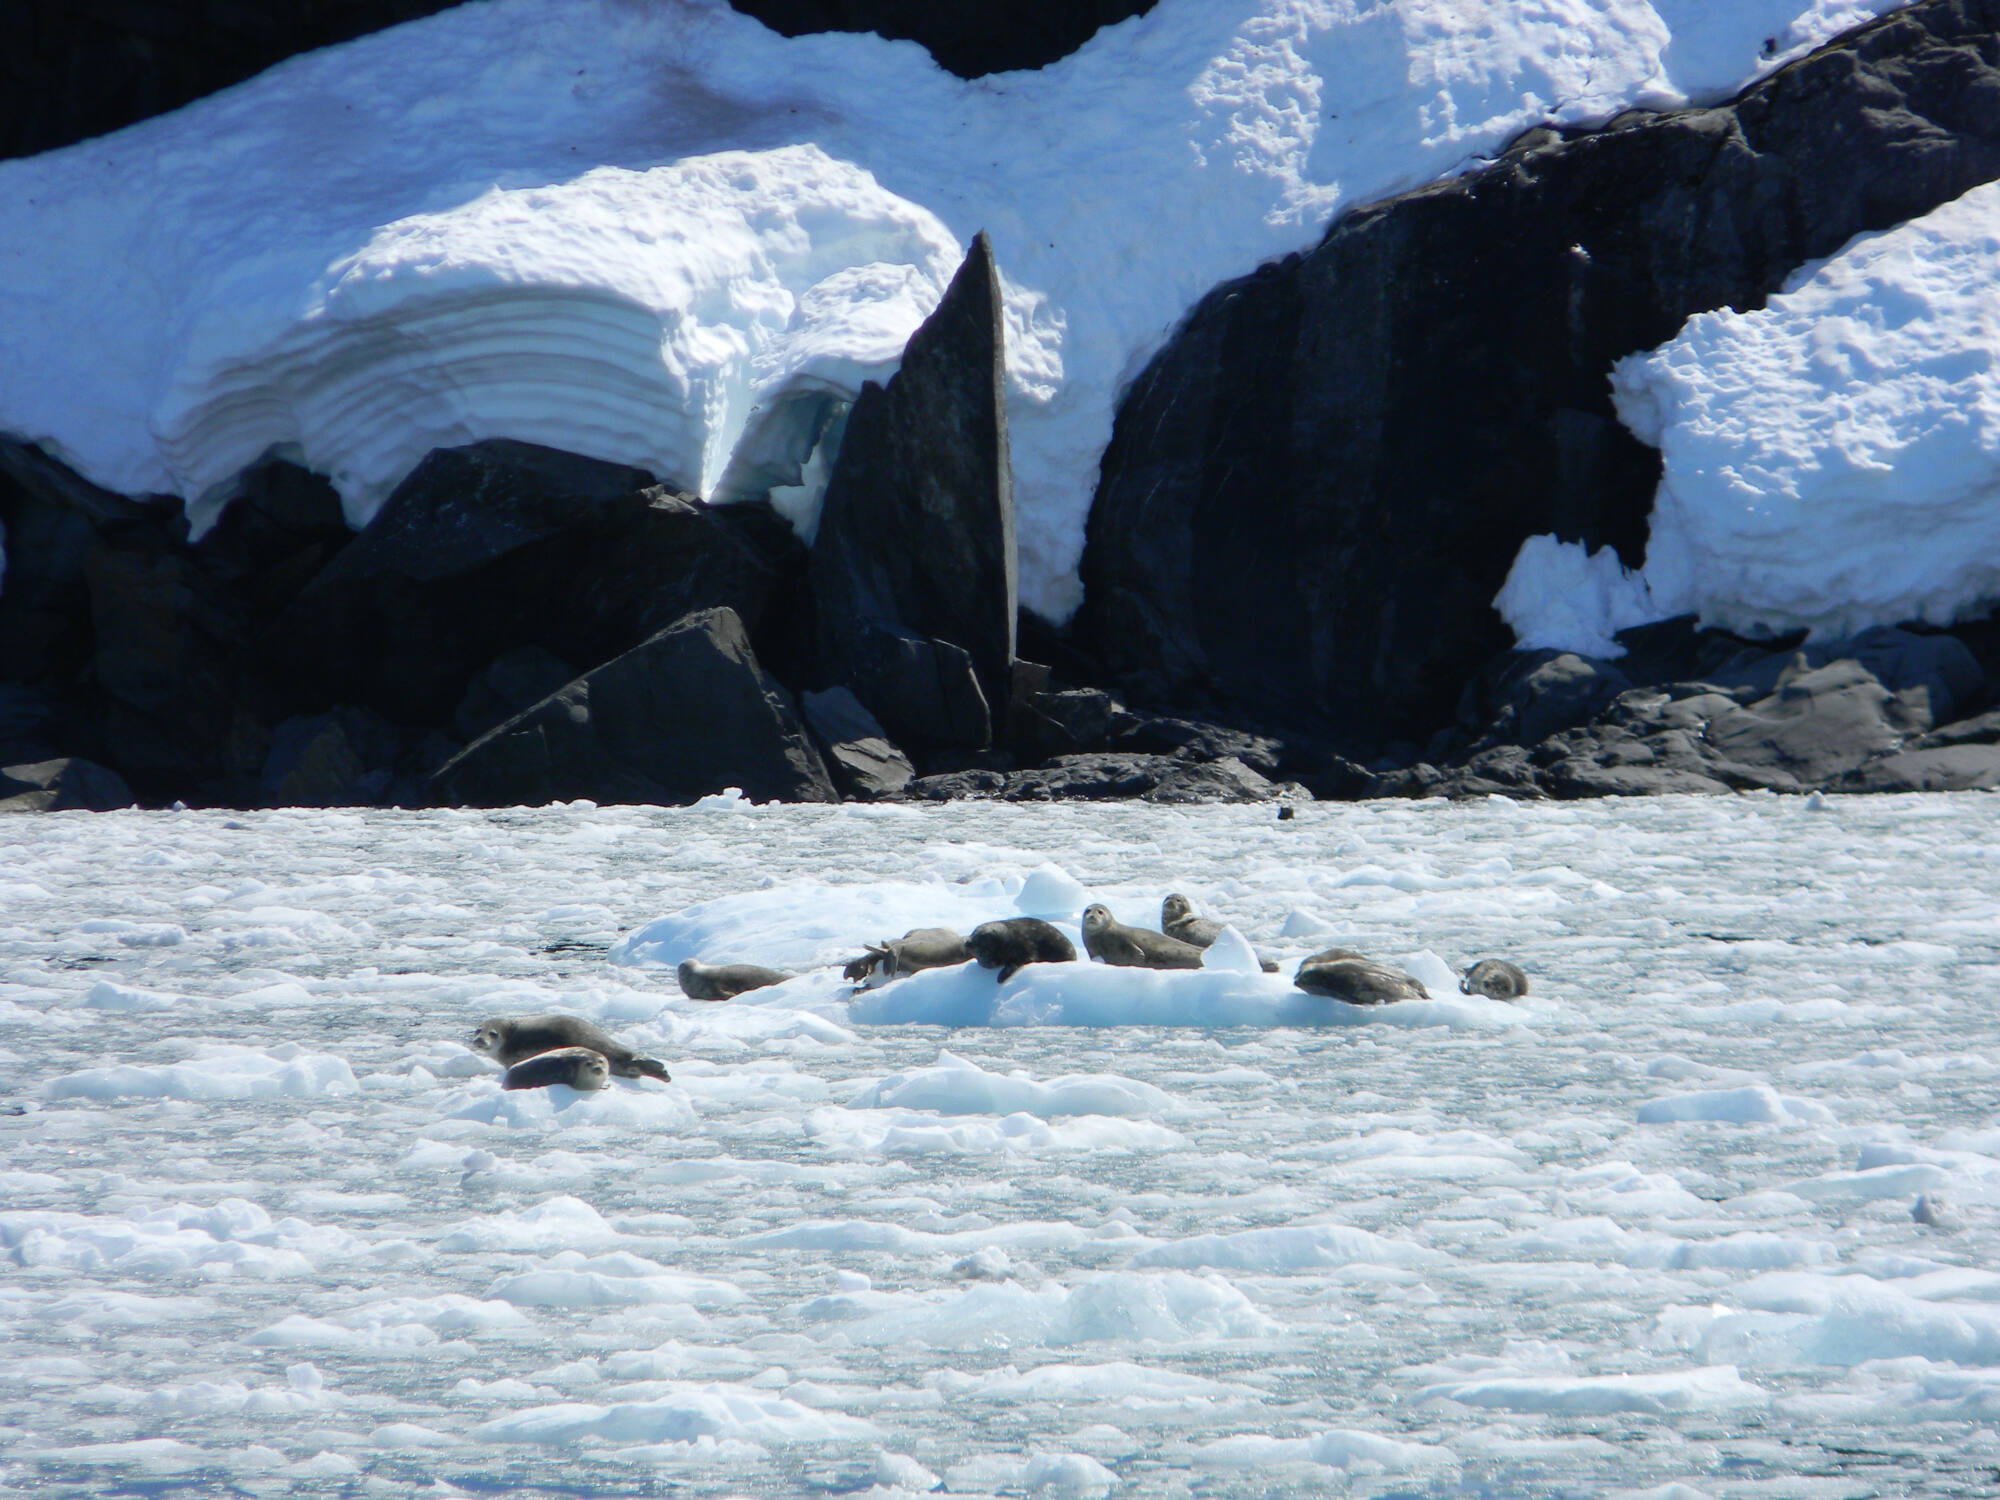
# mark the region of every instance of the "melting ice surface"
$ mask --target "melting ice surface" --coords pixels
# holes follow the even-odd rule
[[[1971,795],[1806,802],[1762,796],[1565,805],[1407,803],[1308,807],[1284,824],[1260,808],[1045,807],[596,809],[65,814],[0,823],[0,1469],[0,1492],[498,1493],[1177,1495],[1933,1495],[1987,1493],[2000,1456],[2000,799]],[[1341,943],[1424,974],[1435,1000],[1365,1013],[1296,998],[1281,980],[1229,969],[1155,975],[1056,965],[1011,979],[943,970],[850,996],[832,965],[902,926],[1038,912],[1063,925],[1092,899],[1139,923],[1174,889],[1285,963]],[[673,1083],[507,1094],[463,1039],[489,1014],[582,1013],[669,1062]],[[789,965],[798,978],[723,1006],[681,998],[666,966],[687,952]],[[1536,988],[1519,1007],[1456,995],[1447,968],[1491,953],[1520,961]]]

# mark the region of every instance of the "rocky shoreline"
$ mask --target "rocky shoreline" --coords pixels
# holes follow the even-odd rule
[[[1612,360],[1662,341],[1693,311],[1757,306],[1805,261],[2000,176],[2000,0],[1923,0],[1778,71],[1723,107],[1621,116],[1598,131],[1531,131],[1488,167],[1343,215],[1318,247],[1211,292],[1126,392],[1090,519],[1083,613],[1060,630],[1019,607],[999,276],[983,235],[891,378],[852,404],[810,544],[766,502],[710,506],[640,470],[507,440],[433,451],[357,534],[325,480],[274,456],[242,475],[216,526],[196,539],[177,498],[109,494],[28,443],[0,439],[0,809],[688,802],[734,785],[756,800],[1140,799],[1160,803],[1414,796],[1565,798],[1674,792],[1959,790],[2000,786],[2000,635],[1991,624],[1882,627],[1844,641],[1749,641],[1681,619],[1625,632],[1617,661],[1512,648],[1490,601],[1525,538],[1545,532],[1642,560],[1659,458],[1616,422],[1605,381]]]

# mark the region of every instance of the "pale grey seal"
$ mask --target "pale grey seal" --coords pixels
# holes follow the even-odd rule
[[[1162,899],[1161,928],[1165,934],[1202,949],[1211,947],[1224,930],[1224,924],[1195,915],[1190,900],[1183,895],[1176,893]],[[1276,973],[1279,968],[1278,963],[1260,952],[1257,956],[1263,972]]]
[[[1166,934],[1118,923],[1106,905],[1095,903],[1085,908],[1081,920],[1085,948],[1091,957],[1109,965],[1152,968],[1196,969],[1203,965],[1203,947]]]
[[[501,1080],[503,1090],[519,1090],[543,1088],[561,1083],[581,1092],[594,1092],[607,1086],[611,1073],[611,1065],[605,1054],[595,1049],[581,1046],[560,1048],[535,1054],[508,1068]]]
[[[975,928],[966,942],[973,956],[983,967],[1000,969],[996,982],[1003,983],[1027,964],[1046,962],[1073,962],[1077,956],[1073,944],[1056,928],[1044,920],[1030,917],[1020,917],[984,923]]]
[[[663,1082],[670,1081],[665,1065],[617,1042],[589,1020],[561,1014],[544,1014],[520,1017],[488,1019],[475,1031],[468,1045],[508,1067],[535,1055],[560,1049],[581,1047],[596,1051],[607,1059],[611,1073],[621,1077],[651,1077]]]
[[[1496,1000],[1513,1001],[1528,993],[1529,985],[1527,977],[1519,967],[1506,960],[1486,959],[1476,963],[1466,970],[1459,986],[1461,993],[1480,994]]]
[[[730,964],[710,965],[689,957],[682,961],[677,968],[678,981],[684,994],[693,999],[705,1001],[726,1001],[746,992],[782,983],[795,976],[788,973],[752,964]]]
[[[1313,955],[1301,963],[1294,979],[1297,987],[1307,992],[1363,1006],[1387,1004],[1405,1000],[1430,998],[1423,985],[1412,976],[1347,949],[1335,948]]]
[[[844,977],[851,982],[861,983],[878,974],[885,981],[931,968],[961,964],[972,960],[972,954],[964,937],[949,927],[911,929],[902,938],[866,946],[865,953],[845,965]]]

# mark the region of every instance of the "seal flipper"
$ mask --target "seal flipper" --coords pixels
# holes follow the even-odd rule
[[[1004,983],[1021,969],[1025,965],[1019,964],[1009,964],[999,970],[996,981],[996,986]]]

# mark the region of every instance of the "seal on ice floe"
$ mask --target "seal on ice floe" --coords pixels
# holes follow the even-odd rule
[[[560,1048],[535,1054],[508,1068],[501,1080],[503,1090],[521,1090],[543,1088],[562,1083],[581,1092],[595,1092],[607,1086],[611,1073],[611,1064],[603,1053],[593,1048],[577,1046]]]
[[[867,946],[864,954],[848,963],[843,972],[846,980],[859,984],[877,975],[885,981],[931,968],[956,965],[970,961],[973,955],[964,937],[948,927],[914,928],[901,938]]]
[[[689,957],[678,965],[677,978],[683,993],[692,999],[706,1001],[726,1001],[746,992],[782,983],[795,976],[784,972],[752,964],[731,964],[709,965]]]
[[[537,1055],[561,1049],[584,1048],[600,1053],[608,1062],[610,1073],[627,1078],[651,1077],[666,1083],[670,1077],[663,1064],[615,1041],[589,1020],[560,1014],[543,1014],[531,1016],[489,1019],[474,1032],[469,1045],[507,1067]]]
[[[1307,992],[1363,1006],[1387,1004],[1405,1000],[1430,998],[1423,985],[1412,976],[1346,949],[1333,948],[1305,959],[1298,968],[1294,985]]]
[[[1046,962],[1073,962],[1077,956],[1074,946],[1059,930],[1044,920],[1029,916],[987,922],[975,928],[966,942],[971,954],[983,967],[1000,969],[996,982],[1003,983],[1027,964]]]
[[[1081,919],[1085,949],[1092,958],[1110,965],[1131,967],[1193,969],[1202,967],[1204,947],[1167,934],[1118,923],[1106,905],[1095,903],[1085,908]]]
[[[1192,903],[1184,895],[1173,893],[1162,899],[1161,928],[1165,934],[1203,949],[1211,947],[1224,930],[1224,924],[1194,914]],[[1276,961],[1259,952],[1258,959],[1263,972],[1276,973],[1279,967]]]
[[[1513,1001],[1525,995],[1529,988],[1527,976],[1519,967],[1506,960],[1486,959],[1476,963],[1466,970],[1459,986],[1461,993],[1480,994],[1496,1000]]]

